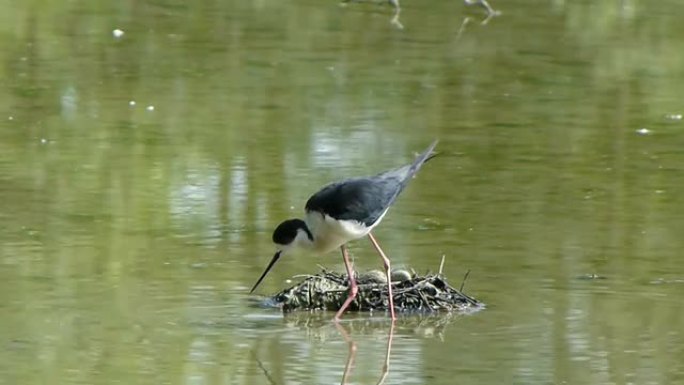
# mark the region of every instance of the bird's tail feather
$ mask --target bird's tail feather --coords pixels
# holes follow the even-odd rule
[[[418,155],[412,164],[402,167],[399,169],[394,170],[394,172],[400,171],[402,175],[401,180],[401,186],[390,200],[390,204],[394,201],[411,179],[412,179],[422,166],[423,164],[439,154],[433,151],[438,143],[438,140],[435,140],[425,151]],[[409,168],[405,171],[404,170],[405,168]]]
[[[435,140],[424,152],[418,155],[414,161],[410,166],[405,179],[404,183],[406,183],[416,174],[423,164],[439,154],[433,151],[438,143],[438,140]]]

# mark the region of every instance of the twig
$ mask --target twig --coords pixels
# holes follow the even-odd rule
[[[445,261],[445,256],[443,253],[441,260],[439,268],[438,275],[442,275],[443,271],[443,269]]]
[[[428,310],[433,310],[431,305],[430,304],[430,303],[422,291],[417,292]]]
[[[418,282],[407,288],[401,289],[395,291],[394,294],[404,294],[404,293],[416,291],[420,288],[424,286],[425,281],[432,279],[428,276],[425,277],[425,278],[418,281]]]
[[[464,285],[470,273],[470,270],[468,270],[465,274],[462,282],[459,289],[459,292],[462,292],[463,290]]]
[[[296,275],[293,275],[292,278],[305,278],[307,279],[316,277],[316,275],[308,274],[300,274]]]

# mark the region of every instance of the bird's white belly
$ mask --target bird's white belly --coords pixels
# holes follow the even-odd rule
[[[306,222],[314,238],[313,247],[314,251],[321,253],[326,253],[336,249],[350,241],[361,238],[368,234],[381,220],[385,213],[369,228],[362,223],[354,220],[336,220],[329,216],[314,212],[308,212],[306,218]]]

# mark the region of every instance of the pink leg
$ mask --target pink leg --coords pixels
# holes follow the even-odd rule
[[[380,247],[374,236],[370,233],[367,234],[372,243],[375,248],[380,255],[383,260],[385,270],[388,284],[388,295],[389,303],[391,318],[393,321],[397,319],[396,318],[394,310],[392,288],[391,282],[390,265],[390,261],[384,253]]]
[[[346,309],[356,296],[358,292],[358,288],[355,280],[354,275],[353,269],[350,262],[346,245],[342,245],[341,250],[343,258],[347,272],[350,286],[350,290],[349,295],[334,317],[334,321],[338,322]]]

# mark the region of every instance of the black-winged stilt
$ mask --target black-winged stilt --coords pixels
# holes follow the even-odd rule
[[[358,289],[349,257],[346,243],[367,235],[376,250],[382,258],[388,283],[388,296],[391,318],[395,320],[390,272],[390,261],[371,232],[381,221],[398,196],[425,162],[435,155],[433,151],[438,141],[434,141],[425,151],[418,156],[411,164],[383,172],[374,176],[352,178],[329,184],[310,197],[305,206],[306,215],[304,219],[289,219],[278,225],[273,234],[273,241],[278,249],[267,267],[250,292],[255,290],[279,258],[297,248],[307,249],[322,254],[340,248],[348,276],[350,289],[348,297],[335,315],[335,321],[339,320],[345,310],[357,295]]]

